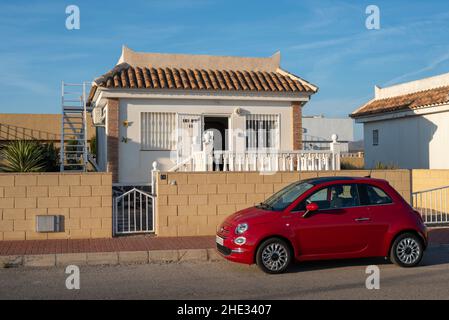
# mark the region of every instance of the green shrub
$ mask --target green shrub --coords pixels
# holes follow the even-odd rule
[[[6,172],[40,172],[45,170],[46,166],[43,146],[36,141],[30,140],[20,140],[9,143],[1,151],[3,162],[2,170]]]

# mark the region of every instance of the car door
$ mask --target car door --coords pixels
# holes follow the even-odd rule
[[[385,191],[380,187],[368,184],[359,184],[358,191],[359,189],[360,200],[361,206],[365,209],[365,213],[363,215],[367,220],[363,222],[366,227],[366,235],[368,244],[367,255],[377,256],[378,255],[382,255],[383,251],[383,243],[387,232],[394,216],[394,207],[395,205],[391,197],[389,197]]]
[[[366,230],[366,225],[357,221],[361,216],[357,184],[347,184],[336,184],[325,187],[318,190],[310,196],[293,211],[297,214],[294,225],[294,231],[300,260],[307,260],[324,258],[355,257],[363,253],[367,246],[367,242],[364,233]],[[311,214],[304,218],[305,206],[309,201],[318,204],[319,210]]]

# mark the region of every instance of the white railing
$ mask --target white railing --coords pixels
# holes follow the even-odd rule
[[[340,169],[340,156],[338,152],[326,151],[308,151],[300,150],[298,151],[269,151],[265,152],[255,151],[248,151],[241,153],[226,151],[215,151],[210,154],[206,154],[206,152],[196,152],[169,171],[259,171],[263,172],[282,171],[306,171],[323,170],[327,171]]]
[[[442,224],[449,223],[449,205],[448,201],[449,193],[449,186],[445,186],[443,187],[435,188],[412,193],[412,200],[413,206],[421,215],[425,223],[429,225]]]

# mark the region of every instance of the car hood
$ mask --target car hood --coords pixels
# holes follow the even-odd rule
[[[226,220],[227,224],[236,225],[240,223],[245,223],[254,224],[267,222],[267,221],[272,219],[278,212],[263,209],[255,207],[251,207],[237,212],[228,217]]]

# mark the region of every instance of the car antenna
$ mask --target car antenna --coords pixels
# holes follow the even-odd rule
[[[370,169],[369,173],[366,177],[365,175],[365,178],[371,178],[371,176],[373,169]]]

